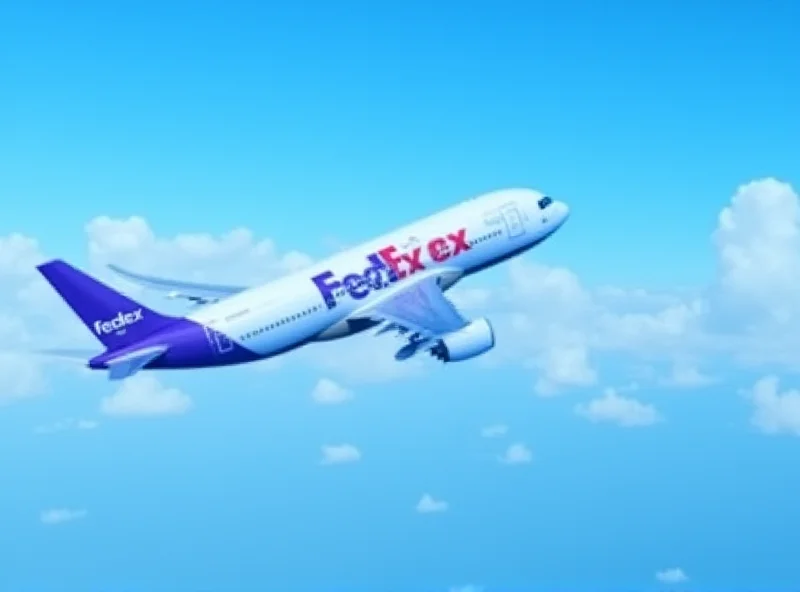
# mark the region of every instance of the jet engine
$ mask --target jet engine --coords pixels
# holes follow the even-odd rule
[[[481,317],[475,320],[465,327],[459,330],[446,335],[440,339],[436,346],[431,349],[431,355],[444,362],[450,362],[463,361],[485,353],[494,347],[495,343],[493,328],[487,319]]]

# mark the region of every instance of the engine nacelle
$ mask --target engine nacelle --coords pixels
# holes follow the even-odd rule
[[[487,319],[482,317],[475,320],[462,329],[444,336],[435,347],[431,349],[431,354],[444,362],[464,361],[480,355],[488,351],[494,347],[495,343],[493,328]]]

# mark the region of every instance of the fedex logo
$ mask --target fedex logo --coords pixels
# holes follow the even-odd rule
[[[357,301],[366,297],[374,290],[380,290],[427,267],[423,262],[423,246],[418,246],[405,252],[399,252],[395,246],[388,246],[366,257],[370,265],[360,273],[351,273],[338,280],[332,271],[328,270],[311,278],[323,297],[327,307],[332,310],[336,305],[336,295],[344,291]],[[430,240],[425,247],[425,251],[432,262],[441,263],[471,248],[466,237],[466,227],[456,232],[448,234],[444,237],[436,237]]]
[[[127,326],[135,324],[143,319],[143,310],[140,308],[128,313],[119,312],[116,316],[111,319],[103,321],[95,321],[93,327],[96,334],[100,335],[115,332],[123,332]]]

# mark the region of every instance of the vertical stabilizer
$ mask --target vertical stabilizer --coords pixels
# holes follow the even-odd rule
[[[111,350],[132,345],[175,321],[175,317],[160,314],[131,299],[61,260],[53,260],[36,267],[39,271],[99,341],[107,348]]]

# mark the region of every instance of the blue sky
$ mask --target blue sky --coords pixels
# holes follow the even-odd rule
[[[0,474],[0,591],[166,590],[437,592],[470,585],[488,592],[691,589],[783,591],[800,582],[796,454],[800,422],[796,392],[800,319],[800,208],[794,188],[799,180],[800,90],[795,44],[796,3],[704,5],[689,3],[466,3],[252,5],[230,2],[55,3],[33,1],[0,7],[0,334],[7,343],[88,338],[31,273],[37,258],[57,256],[92,270],[109,259],[155,273],[247,282],[284,272],[300,257],[318,258],[485,191],[510,186],[530,186],[569,202],[573,217],[553,239],[521,260],[469,281],[460,295],[469,314],[487,314],[498,325],[498,348],[484,359],[456,367],[414,366],[406,374],[391,367],[392,345],[359,340],[292,354],[275,367],[173,373],[141,385],[172,402],[171,413],[124,416],[106,402],[116,388],[99,377],[13,358],[0,359]],[[361,451],[356,462],[320,465],[321,446],[346,444]],[[311,392],[322,378],[353,395],[337,405],[315,403]],[[531,462],[503,463],[497,457],[517,442],[531,451]],[[418,513],[414,507],[425,493],[447,503],[446,512]],[[73,520],[50,524],[39,515],[55,508],[74,511]],[[688,582],[661,584],[656,573],[680,568]],[[500,438],[481,437],[482,427],[507,425]]]

